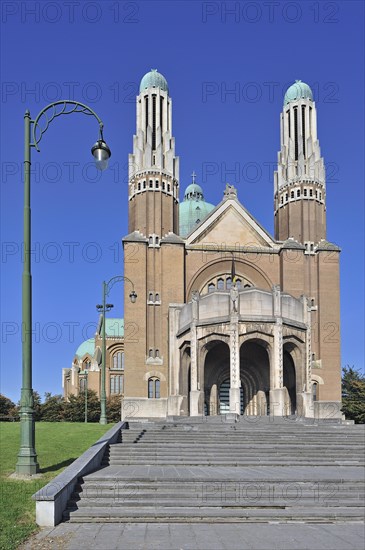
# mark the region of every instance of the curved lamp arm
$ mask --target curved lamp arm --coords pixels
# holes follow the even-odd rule
[[[75,112],[95,117],[99,124],[99,133],[100,137],[99,139],[103,141],[103,122],[91,108],[84,104],[76,101],[68,100],[61,100],[50,104],[43,108],[34,120],[30,121],[33,123],[32,135],[33,143],[29,144],[33,147],[35,147],[38,152],[40,151],[38,145],[41,140],[43,135],[47,130],[51,122],[57,117],[63,115],[71,114]],[[45,126],[42,128],[40,124],[40,120],[43,116],[45,120]]]
[[[129,282],[132,286],[133,293],[134,291],[134,285],[133,283],[128,277],[124,276],[116,276],[112,278],[106,283],[106,295],[108,295],[111,289],[114,285],[115,283],[124,281],[125,280]]]

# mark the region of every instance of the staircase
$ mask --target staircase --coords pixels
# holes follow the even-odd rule
[[[306,522],[345,522],[364,521],[364,427],[302,420],[262,417],[240,417],[240,422],[225,422],[226,417],[219,417],[177,418],[170,421],[151,421],[129,422],[129,428],[121,432],[120,442],[110,446],[101,469],[80,479],[64,514],[64,520],[72,522]]]

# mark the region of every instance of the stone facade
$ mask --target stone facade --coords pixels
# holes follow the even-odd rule
[[[154,70],[144,77],[137,101],[137,128],[129,161],[129,234],[123,239],[125,276],[132,280],[138,296],[136,304],[129,301],[129,287],[125,288],[124,305],[125,331],[124,339],[125,381],[123,392],[123,406],[126,414],[137,417],[177,415],[213,415],[227,412],[249,415],[269,415],[340,416],[341,384],[339,321],[339,247],[326,240],[326,192],[324,164],[317,136],[316,108],[309,87],[299,81],[288,90],[280,120],[281,150],[278,156],[278,169],[274,176],[274,200],[275,234],[274,238],[256,221],[240,202],[234,187],[227,184],[221,202],[195,223],[183,237],[179,235],[179,164],[172,132],[172,104],[166,80]]]

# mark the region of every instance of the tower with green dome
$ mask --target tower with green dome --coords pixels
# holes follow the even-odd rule
[[[317,133],[317,113],[312,91],[308,84],[297,79],[287,90],[284,97],[284,103],[280,121],[281,133],[281,149],[278,155],[278,168],[274,175],[275,227],[275,237],[279,240],[283,241],[289,238],[293,238],[302,243],[317,243],[322,239],[326,239],[326,190],[324,161],[321,154]]]

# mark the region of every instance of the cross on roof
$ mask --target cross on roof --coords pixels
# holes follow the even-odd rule
[[[193,173],[191,174],[192,180],[193,185],[195,182],[196,174],[194,170]]]

